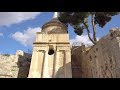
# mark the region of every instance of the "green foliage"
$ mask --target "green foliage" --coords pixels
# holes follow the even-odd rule
[[[64,23],[67,24],[71,24],[69,25],[73,26],[74,29],[76,34],[81,35],[83,32],[83,28],[84,30],[83,26],[80,26],[85,18],[89,16],[89,13],[87,12],[81,12],[83,13],[79,12],[75,13],[76,12],[70,12],[64,13],[66,12],[61,12],[60,15],[59,20]]]
[[[107,23],[111,20],[112,16],[119,14],[119,12],[60,12],[59,20],[64,23],[66,24],[70,24],[74,29],[75,33],[79,35],[82,35],[84,28],[85,30],[88,26],[89,27],[88,21],[88,17],[91,15],[94,15],[94,23],[99,25],[99,26],[103,28]]]
[[[107,23],[111,20],[112,16],[119,14],[118,12],[96,12],[95,15],[95,23],[99,25],[99,26],[103,28]]]

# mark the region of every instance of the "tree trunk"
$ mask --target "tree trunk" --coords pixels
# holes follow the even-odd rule
[[[96,35],[96,26],[94,22],[94,14],[92,14],[91,17],[92,26],[93,30],[93,37],[95,44],[97,42]]]
[[[84,26],[86,27],[89,39],[91,40],[93,44],[96,44],[94,40],[91,38],[90,34],[90,30],[89,30],[87,25],[83,22]]]

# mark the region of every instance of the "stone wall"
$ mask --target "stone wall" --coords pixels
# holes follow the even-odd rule
[[[79,71],[78,76],[82,78],[120,78],[120,29],[118,28],[113,28],[115,29],[111,29],[109,34],[100,39],[97,43],[97,44],[91,47],[90,50],[86,51],[87,50],[83,49],[83,52],[73,51],[80,54],[76,56],[78,58],[73,61],[79,60],[77,61],[82,62],[78,65],[82,68]],[[82,55],[82,57],[79,56]],[[83,47],[85,46],[80,46]]]
[[[29,68],[31,57],[31,55],[23,52],[24,51],[18,50],[15,55],[11,55],[7,54],[0,55],[0,78],[26,78],[28,74]]]
[[[75,78],[81,78],[82,77],[81,74],[82,76],[81,72],[82,73],[81,69],[82,71],[81,67],[82,69],[82,62],[83,58],[82,55],[84,47],[82,46],[78,47],[80,46],[74,46],[73,48],[72,46],[71,54],[71,58],[72,72],[72,77]]]

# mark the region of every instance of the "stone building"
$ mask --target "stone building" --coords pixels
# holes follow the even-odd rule
[[[33,44],[33,51],[32,55],[24,52],[18,49],[15,55],[7,55],[9,54],[0,55],[0,78],[120,78],[120,28],[112,28],[109,33],[100,39],[95,45],[88,47],[82,44],[81,46],[72,46],[72,48],[70,48],[69,37],[67,30],[67,26],[60,22],[57,18],[57,13],[55,13],[54,16],[51,21],[48,22],[44,24],[42,28],[42,32],[37,32],[36,39],[36,40]]]
[[[71,61],[71,53],[69,40],[69,36],[67,30],[67,26],[58,20],[57,12],[55,12],[53,17],[52,20],[46,23],[42,26],[42,30],[41,32],[37,32],[37,35],[36,40],[33,45],[33,51],[31,63],[30,67],[29,74],[28,78],[72,78]]]

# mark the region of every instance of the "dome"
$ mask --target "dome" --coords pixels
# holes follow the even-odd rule
[[[42,32],[45,33],[57,33],[55,34],[60,33],[67,33],[67,26],[58,20],[58,18],[53,18],[53,19],[46,23],[42,26]]]

